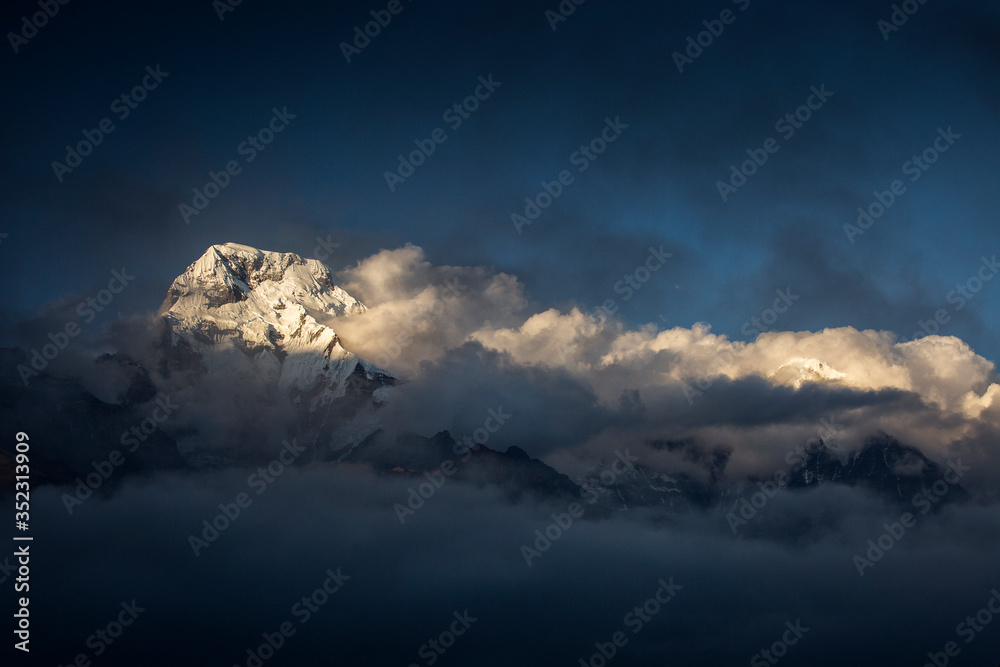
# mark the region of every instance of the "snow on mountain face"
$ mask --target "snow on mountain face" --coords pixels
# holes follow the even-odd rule
[[[791,385],[798,389],[806,382],[835,382],[843,380],[848,377],[845,373],[838,371],[822,361],[812,358],[795,357],[780,366],[770,377],[775,381]]]
[[[171,345],[185,344],[200,356],[208,374],[224,373],[230,381],[277,387],[299,400],[307,398],[311,412],[344,395],[353,375],[381,384],[391,384],[392,376],[344,349],[332,326],[336,319],[365,313],[366,307],[332,282],[331,273],[322,263],[290,253],[270,252],[232,243],[212,246],[172,284],[159,313],[171,331]]]

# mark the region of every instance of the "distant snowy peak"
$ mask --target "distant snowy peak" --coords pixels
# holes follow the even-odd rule
[[[771,379],[784,384],[792,385],[797,389],[807,382],[835,382],[844,381],[848,375],[833,368],[823,361],[813,358],[794,357],[783,364],[771,375]]]
[[[365,305],[334,284],[329,269],[317,260],[304,259],[293,253],[271,252],[233,243],[212,246],[172,283],[159,313],[170,330],[170,345],[185,344],[200,357],[207,374],[224,373],[230,379],[260,385],[273,385],[299,396],[308,396],[311,410],[344,395],[354,375],[379,385],[391,384],[392,376],[344,349],[333,327],[337,319],[365,313]]]
[[[248,300],[254,297],[259,301],[264,297],[280,308],[285,301],[293,301],[325,315],[340,315],[364,312],[365,306],[334,284],[329,269],[317,260],[303,259],[296,254],[265,251],[233,243],[212,246],[180,276],[172,283],[160,314],[173,310],[199,310],[217,308],[226,304]]]

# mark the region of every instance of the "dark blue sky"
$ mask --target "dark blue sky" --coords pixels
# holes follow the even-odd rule
[[[894,330],[907,338],[940,308],[950,317],[941,332],[960,336],[987,358],[998,360],[1000,280],[989,282],[959,311],[947,295],[999,251],[1000,165],[1000,7],[987,1],[927,2],[886,40],[876,22],[890,18],[892,3],[723,1],[676,4],[587,1],[553,31],[544,14],[558,2],[410,3],[348,64],[339,46],[385,2],[271,4],[246,0],[220,20],[210,1],[175,3],[70,3],[15,52],[6,39],[2,85],[7,94],[0,143],[3,306],[4,331],[60,298],[73,301],[106,285],[111,270],[126,266],[138,278],[114,305],[122,313],[155,310],[171,280],[211,244],[230,241],[313,256],[317,235],[341,244],[327,262],[338,270],[380,249],[414,242],[437,264],[490,266],[517,275],[539,307],[595,306],[614,297],[629,325],[688,326],[701,321],[737,339],[746,320],[761,313],[786,286],[801,299],[773,326],[789,331],[845,326]],[[448,137],[413,175],[390,192],[383,174],[440,126]],[[575,180],[535,222],[517,234],[510,217],[567,168]],[[907,189],[874,225],[851,245],[843,228],[898,178]],[[232,159],[242,170],[187,226],[178,208]],[[60,183],[51,166],[107,116],[116,128]],[[626,304],[614,285],[662,244],[674,256]],[[716,184],[773,136],[780,148],[725,202]],[[581,174],[570,156],[618,117],[628,128]],[[680,73],[673,56],[727,8],[733,21]],[[250,164],[238,146],[270,122],[275,106],[296,116]],[[110,105],[158,65],[169,75],[123,120]],[[902,169],[949,127],[961,137],[914,183]],[[454,131],[441,114],[476,91],[479,75],[502,84]],[[834,94],[788,139],[774,123],[807,102],[813,85]],[[19,30],[22,17],[38,11],[36,3],[18,2],[3,10],[4,32]]]

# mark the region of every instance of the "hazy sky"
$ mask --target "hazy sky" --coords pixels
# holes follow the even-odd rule
[[[2,82],[9,94],[2,131],[2,265],[4,330],[56,299],[100,290],[122,265],[138,277],[113,308],[124,313],[155,310],[171,280],[213,243],[231,241],[314,256],[318,237],[338,242],[326,261],[339,270],[381,249],[416,243],[435,265],[483,265],[517,275],[538,307],[597,306],[611,297],[627,323],[666,327],[708,322],[715,332],[746,340],[757,332],[744,324],[770,307],[779,288],[800,298],[773,326],[790,331],[842,326],[893,330],[907,338],[943,308],[942,333],[959,335],[990,360],[1000,357],[996,300],[1000,280],[987,283],[970,299],[950,295],[1000,249],[995,213],[1000,204],[998,134],[1000,35],[997,6],[991,2],[926,3],[896,31],[883,32],[877,21],[890,18],[890,3],[835,2],[585,3],[553,30],[545,14],[555,2],[414,4],[404,0],[399,13],[348,63],[342,46],[384,5],[364,3],[270,5],[247,1],[219,17],[211,2],[68,4],[30,39],[7,52]],[[179,208],[233,159],[240,173],[187,224]],[[384,175],[439,127],[446,138],[405,181],[390,188]],[[532,224],[517,231],[511,219],[565,169],[573,179]],[[898,178],[904,188],[882,217],[851,243],[844,229]],[[70,173],[52,166],[107,118],[115,128]],[[626,300],[621,282],[661,247],[673,256]],[[724,201],[717,184],[749,158],[748,149],[768,160]],[[295,116],[261,151],[240,144],[271,122],[274,108]],[[605,131],[606,119],[619,119],[618,135],[594,161],[573,154]],[[701,31],[721,32],[678,72],[677,57]],[[904,164],[936,142],[948,147],[925,172]],[[3,25],[12,30],[37,6],[23,1],[5,7]],[[145,80],[152,88],[133,110],[120,98]],[[446,112],[480,89],[468,118]],[[775,124],[811,101],[807,122]],[[478,77],[496,82],[488,96]]]

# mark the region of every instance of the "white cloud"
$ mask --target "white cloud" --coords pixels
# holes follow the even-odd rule
[[[549,401],[537,413],[570,414],[581,407],[581,394],[554,389],[569,381],[597,399],[603,413],[587,422],[589,431],[573,430],[577,452],[604,451],[623,441],[645,442],[672,437],[695,437],[709,448],[720,446],[734,450],[733,466],[774,466],[789,448],[815,435],[820,415],[836,419],[843,427],[838,439],[850,448],[882,430],[943,459],[957,441],[970,437],[1000,414],[1000,390],[994,365],[957,338],[938,335],[900,344],[895,333],[842,327],[815,332],[768,332],[748,344],[717,335],[705,324],[661,330],[651,324],[631,329],[618,320],[598,319],[579,310],[530,309],[517,278],[481,267],[433,266],[417,246],[382,251],[344,272],[345,288],[368,305],[368,312],[335,325],[347,348],[406,378],[413,386],[397,395],[402,401],[420,394],[419,404],[460,403],[455,387],[437,387],[420,377],[475,377],[468,387],[509,400]],[[454,353],[470,342],[501,354],[511,371],[493,378],[478,354]],[[640,413],[623,416],[622,395],[637,390]],[[446,415],[462,413],[456,406],[432,424],[437,428],[450,428]],[[690,403],[685,399],[685,387],[703,388]],[[554,455],[567,439],[560,443],[538,453]],[[457,293],[447,286],[457,280],[461,288]]]

